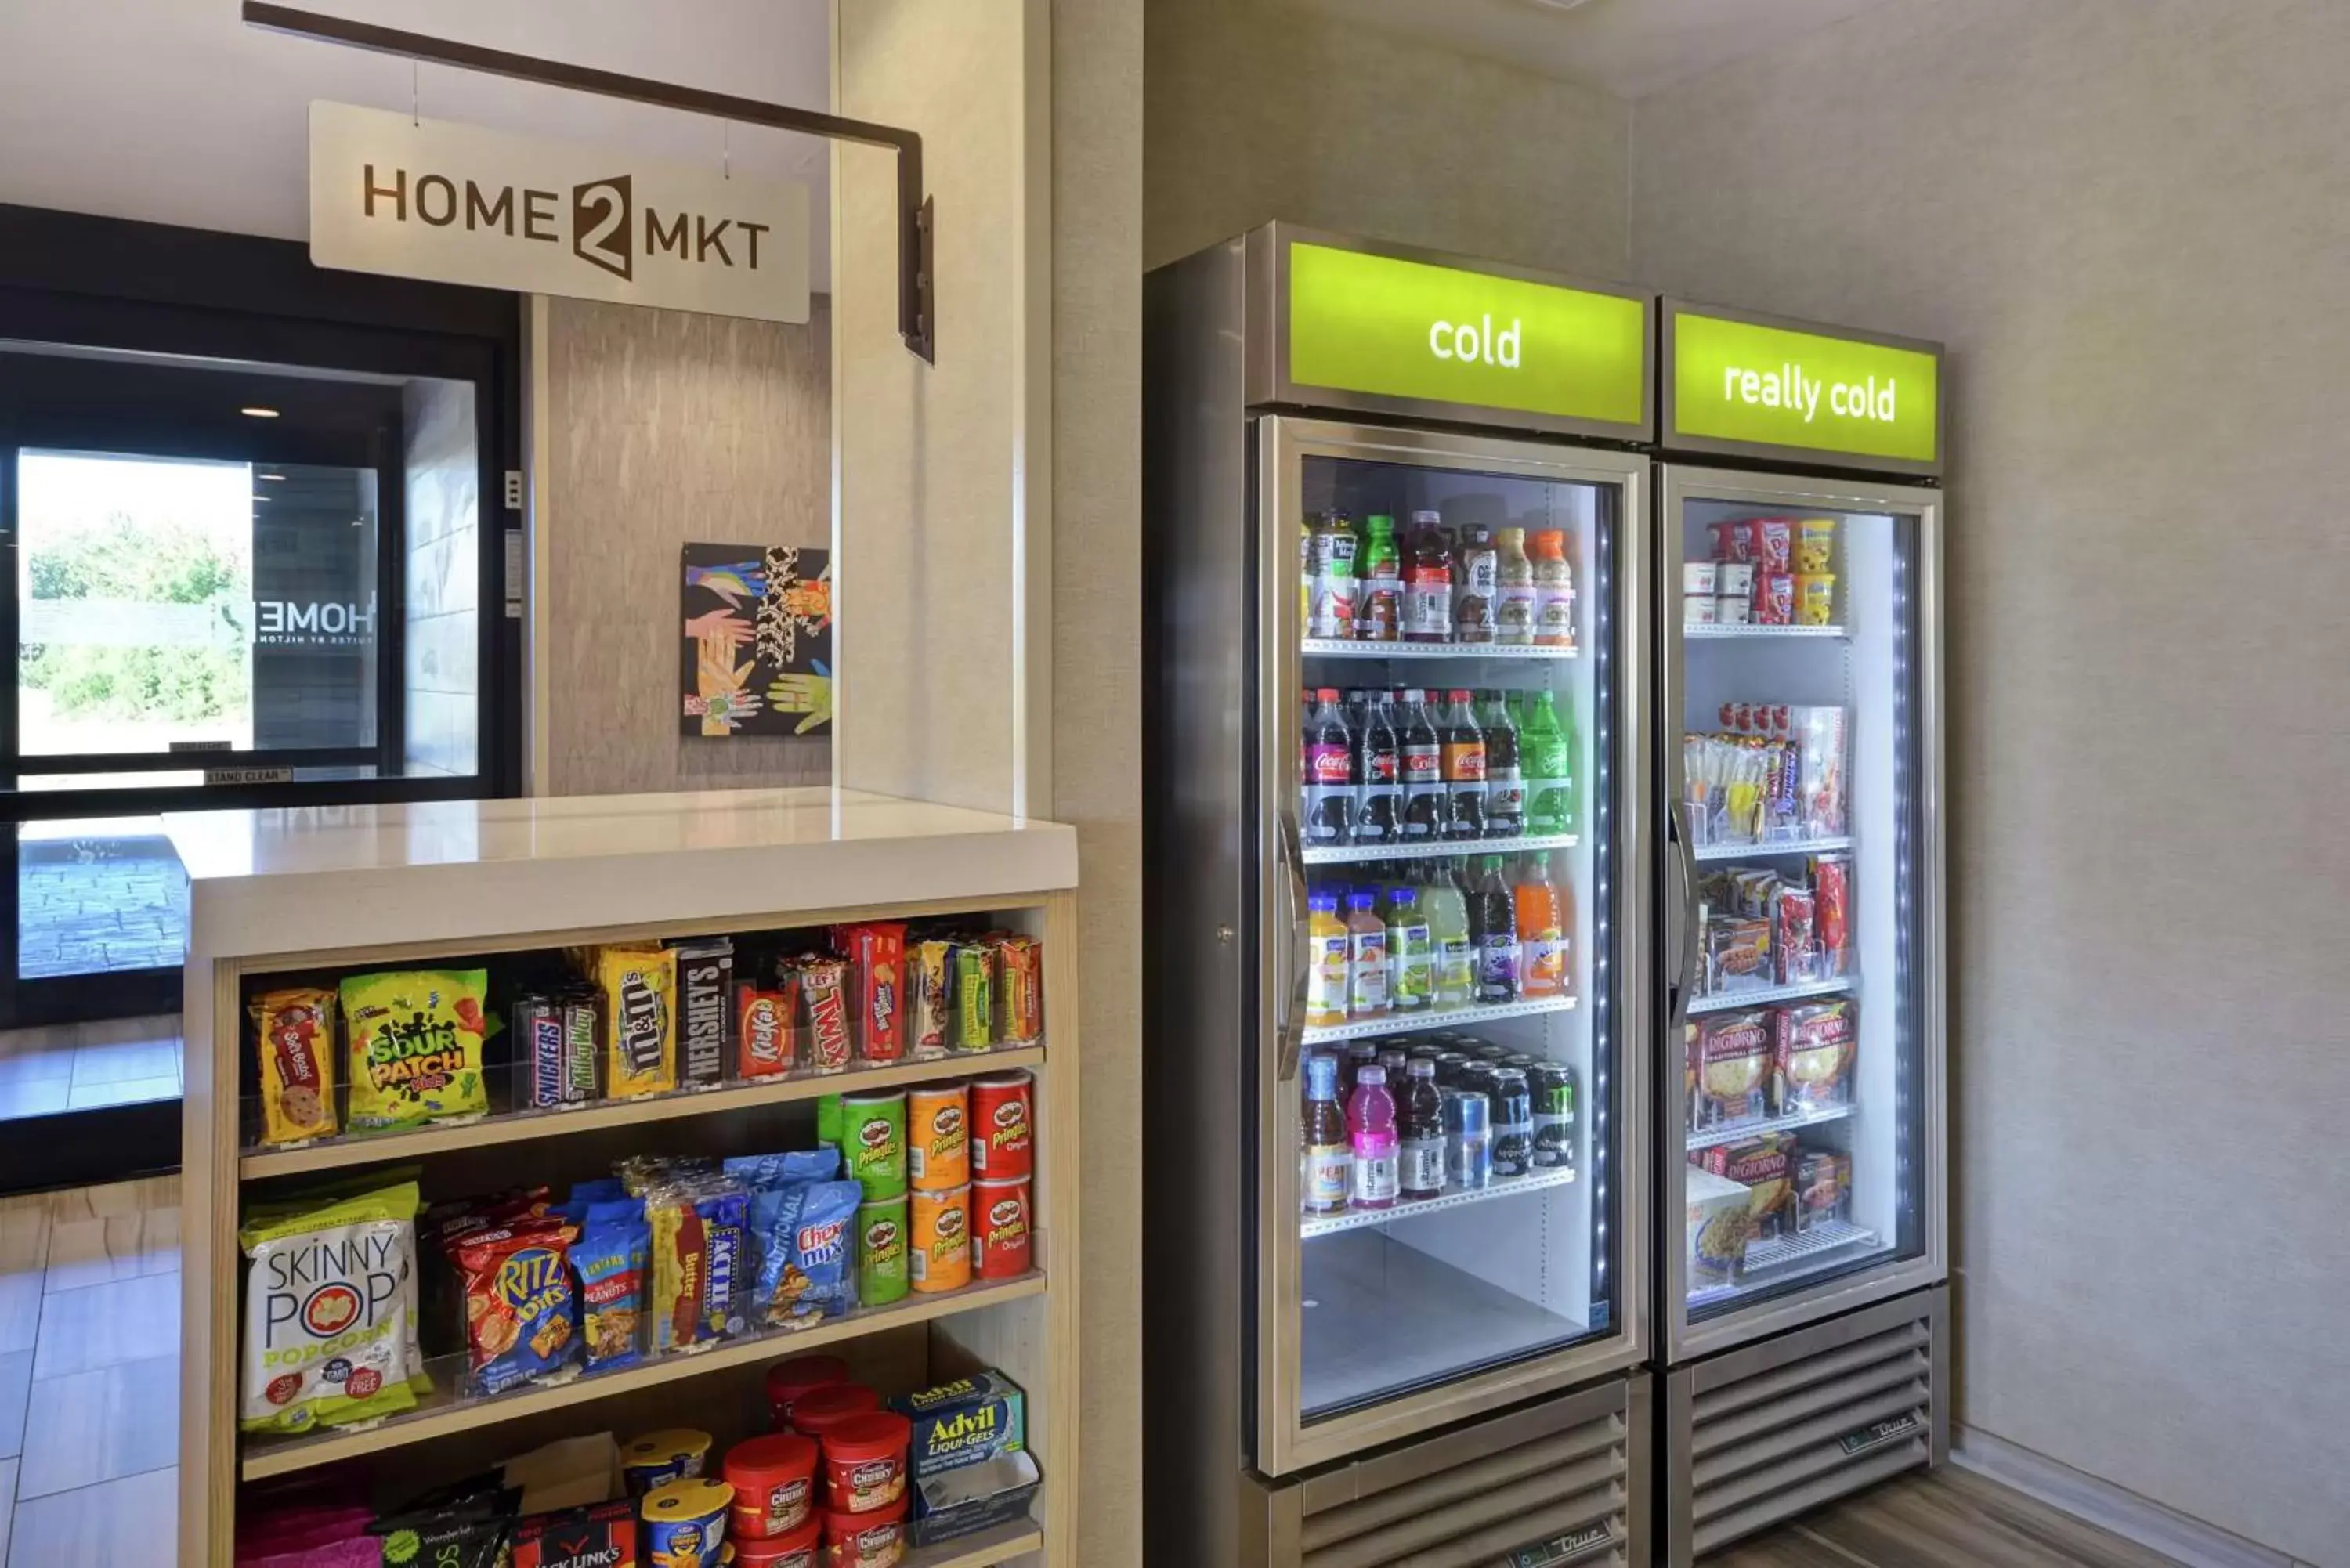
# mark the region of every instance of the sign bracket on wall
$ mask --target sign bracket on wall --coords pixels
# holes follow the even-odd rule
[[[360,23],[255,0],[244,0],[242,17],[248,25],[353,47],[805,134],[890,149],[897,153],[900,335],[910,351],[935,363],[936,303],[933,289],[934,211],[924,187],[921,142],[919,133],[872,123]]]

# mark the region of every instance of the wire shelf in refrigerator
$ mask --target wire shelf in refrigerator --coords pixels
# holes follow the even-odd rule
[[[1794,856],[1850,849],[1855,841],[1847,836],[1796,841],[1753,843],[1730,843],[1701,846],[1695,850],[1697,860],[1706,861]]]
[[[1856,977],[1845,976],[1825,980],[1770,986],[1738,989],[1692,998],[1685,1011],[1691,1016],[1718,1012],[1850,992],[1856,986]]]
[[[1424,1012],[1393,1013],[1337,1025],[1305,1027],[1301,1041],[1306,1046],[1392,1034],[1410,1033],[1465,1024],[1474,1024],[1572,1011],[1578,1004],[1575,997],[1568,996],[1508,1003],[1440,1009]]]
[[[1400,1200],[1391,1210],[1353,1210],[1339,1214],[1306,1217],[1301,1222],[1301,1237],[1305,1240],[1416,1218],[1492,1200],[1568,1186],[1577,1179],[1575,1169],[1539,1169],[1522,1177],[1497,1179],[1486,1188],[1447,1192],[1431,1199]]]
[[[1760,639],[1842,639],[1849,636],[1848,628],[1841,625],[1685,624],[1683,628],[1684,638],[1700,640]]]
[[[1798,1130],[1825,1123],[1847,1118],[1855,1114],[1856,1106],[1846,1104],[1812,1108],[1803,1112],[1773,1118],[1694,1131],[1687,1136],[1687,1148],[1691,1151],[1743,1140],[1762,1135]]]
[[[1848,1262],[1850,1252],[1878,1243],[1877,1232],[1846,1221],[1826,1221],[1791,1237],[1753,1243],[1748,1249],[1742,1278],[1690,1291],[1687,1305],[1694,1311],[1773,1288],[1814,1272],[1825,1272]]]
[[[1302,853],[1306,865],[1354,864],[1408,859],[1532,853],[1575,848],[1579,843],[1579,836],[1569,834],[1495,839],[1457,840],[1307,847]]]
[[[1306,657],[1362,659],[1502,659],[1517,661],[1569,659],[1580,657],[1580,648],[1489,644],[1375,642],[1336,639],[1303,639],[1300,643],[1300,652]]]

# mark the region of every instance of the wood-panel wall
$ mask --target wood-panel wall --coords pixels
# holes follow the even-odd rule
[[[809,323],[796,326],[560,298],[548,299],[545,317],[549,468],[536,478],[546,521],[540,545],[546,584],[547,763],[537,794],[577,794],[764,786],[829,782],[830,744],[824,737],[702,739],[680,735],[680,550],[686,542],[829,545],[832,505],[829,301],[815,298]]]

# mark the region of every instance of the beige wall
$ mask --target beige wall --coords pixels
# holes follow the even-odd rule
[[[896,160],[887,151],[841,144],[835,151],[837,462],[839,482],[840,779],[845,785],[970,806],[1008,811],[1024,778],[1027,663],[1019,624],[1021,508],[1026,495],[1028,306],[1025,286],[1027,5],[953,0],[857,0],[836,7],[837,111],[920,131],[936,212],[937,363],[924,364],[899,338]]]
[[[1281,0],[1149,0],[1145,257],[1153,267],[1271,219],[1607,278],[1627,275],[1625,106],[1582,88],[1300,11]]]
[[[1141,1453],[1147,1414],[1140,1402],[1140,930],[1139,612],[1140,321],[1143,0],[1054,0],[1052,23],[1053,816],[1077,826],[1081,857],[1084,1161],[1087,1173],[1082,1357],[1086,1469],[1077,1562],[1088,1568],[1132,1568],[1140,1562]]]
[[[796,326],[560,298],[546,299],[543,309],[547,472],[539,473],[546,762],[535,793],[561,795],[826,783],[830,779],[829,744],[821,736],[710,739],[680,735],[680,548],[689,542],[827,545],[831,530],[829,306],[818,296],[808,325]]]
[[[1638,107],[1636,253],[1643,276],[1705,298],[1947,339],[1954,354],[1950,569],[1953,935],[1963,1419],[1971,1425],[2320,1565],[2350,1563],[2344,1473],[2350,1465],[2350,1254],[2341,1243],[2350,1038],[2337,997],[2350,838],[2329,808],[2350,765],[2340,694],[2350,660],[2350,555],[2338,499],[2350,389],[2350,9],[2333,0],[1902,0]]]

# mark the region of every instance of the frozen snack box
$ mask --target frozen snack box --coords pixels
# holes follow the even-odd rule
[[[1688,1279],[1691,1288],[1723,1283],[1737,1278],[1742,1271],[1752,1228],[1749,1189],[1742,1185],[1694,1165],[1686,1169]]]

